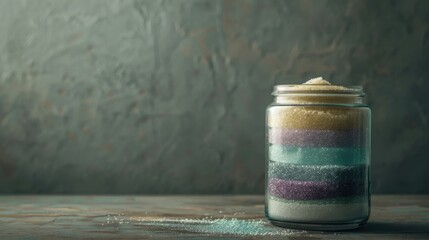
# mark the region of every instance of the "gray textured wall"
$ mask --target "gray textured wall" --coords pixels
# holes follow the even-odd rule
[[[0,193],[262,193],[264,174],[264,110],[271,100],[270,92],[275,83],[299,83],[320,74],[338,84],[357,84],[365,87],[373,113],[373,191],[379,193],[429,193],[429,129],[428,124],[429,108],[429,1],[293,1],[260,1],[172,0],[168,1],[42,0],[32,1],[0,0]]]

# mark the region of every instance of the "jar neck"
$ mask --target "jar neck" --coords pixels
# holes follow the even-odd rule
[[[274,97],[274,104],[282,104],[305,105],[336,105],[359,106],[365,105],[363,98],[365,95],[361,86],[344,86],[324,84],[302,84],[300,85],[278,85],[274,86],[274,91],[272,94]]]
[[[363,95],[357,94],[351,94],[329,93],[284,93],[282,94],[278,93],[274,95],[274,104],[284,104],[303,105],[312,104],[316,105],[318,104],[325,105],[323,104],[334,105],[363,105],[364,103],[363,99]]]

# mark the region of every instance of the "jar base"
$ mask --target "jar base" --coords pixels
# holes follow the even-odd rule
[[[360,227],[364,225],[367,221],[368,220],[360,221],[362,222],[346,223],[308,223],[296,222],[280,221],[276,220],[268,219],[273,225],[284,228],[296,229],[300,230],[321,231],[338,231],[355,229]]]

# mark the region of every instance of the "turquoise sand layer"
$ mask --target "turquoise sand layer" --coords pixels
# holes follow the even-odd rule
[[[293,164],[310,165],[350,165],[367,164],[367,158],[365,148],[354,147],[344,148],[316,147],[295,147],[279,145],[270,145],[268,151],[269,156],[269,160],[280,162]]]

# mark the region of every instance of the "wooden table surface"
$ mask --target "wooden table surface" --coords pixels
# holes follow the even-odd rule
[[[357,230],[337,232],[312,232],[284,229],[273,226],[263,217],[264,201],[263,196],[190,196],[0,196],[0,239],[60,239],[83,238],[118,239],[176,239],[184,238],[205,239],[209,238],[242,239],[398,239],[429,239],[429,196],[390,195],[372,196],[372,210],[370,221],[363,227]]]

